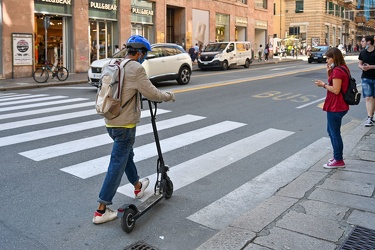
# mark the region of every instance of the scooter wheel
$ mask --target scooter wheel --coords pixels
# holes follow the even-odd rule
[[[124,212],[124,214],[122,218],[121,219],[121,227],[124,232],[128,233],[132,232],[133,229],[135,225],[135,220],[132,219],[133,217],[136,213],[132,208],[126,208]]]
[[[173,192],[173,182],[171,180],[167,180],[166,183],[165,198],[165,199],[169,199],[172,196]]]

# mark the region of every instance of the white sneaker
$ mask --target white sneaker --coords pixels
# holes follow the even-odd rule
[[[368,117],[365,123],[365,127],[370,127],[374,125],[373,121],[372,121],[371,117]]]
[[[98,213],[100,212],[95,211],[93,219],[93,223],[95,224],[99,224],[114,220],[115,219],[117,218],[117,211],[114,211],[110,209],[107,207],[105,212],[104,214]]]
[[[145,178],[140,181],[142,184],[141,189],[139,190],[134,190],[135,198],[137,199],[141,199],[143,197],[145,189],[147,188],[149,184],[149,179],[147,178]]]

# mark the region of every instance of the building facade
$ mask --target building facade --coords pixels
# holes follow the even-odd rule
[[[43,63],[45,58],[52,63],[54,59],[54,51],[58,51],[61,62],[71,72],[87,72],[90,63],[94,60],[108,57],[112,55],[115,45],[122,46],[130,35],[136,34],[143,35],[152,43],[170,42],[179,44],[188,49],[197,43],[203,46],[210,42],[217,41],[251,41],[254,50],[261,44],[267,43],[272,35],[273,17],[272,13],[273,9],[272,1],[264,0],[257,0],[253,1],[243,0],[146,0],[26,0],[22,1],[8,0],[0,0],[0,37],[2,41],[0,48],[0,78],[15,78],[31,76],[34,69]]]
[[[300,42],[306,46],[313,46],[319,44],[323,44],[333,46],[338,46],[339,44],[355,46],[361,39],[363,35],[367,35],[374,34],[374,25],[371,19],[363,16],[363,11],[365,2],[358,4],[358,0],[323,0],[319,1],[313,0],[275,0],[274,5],[274,28],[273,32],[274,36],[283,40],[292,37],[297,38]]]

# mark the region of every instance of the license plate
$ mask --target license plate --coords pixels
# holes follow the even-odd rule
[[[204,65],[207,65],[209,63],[205,62]]]
[[[318,59],[318,57],[314,57],[314,59]]]
[[[93,78],[99,79],[100,77],[101,79],[101,74],[93,74]]]

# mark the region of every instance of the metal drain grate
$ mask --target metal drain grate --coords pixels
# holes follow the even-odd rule
[[[371,250],[375,249],[375,230],[374,230],[358,226],[353,229],[348,238],[341,247],[340,250]]]
[[[123,249],[125,250],[158,250],[158,249],[147,244],[143,242],[137,242],[133,244]]]

